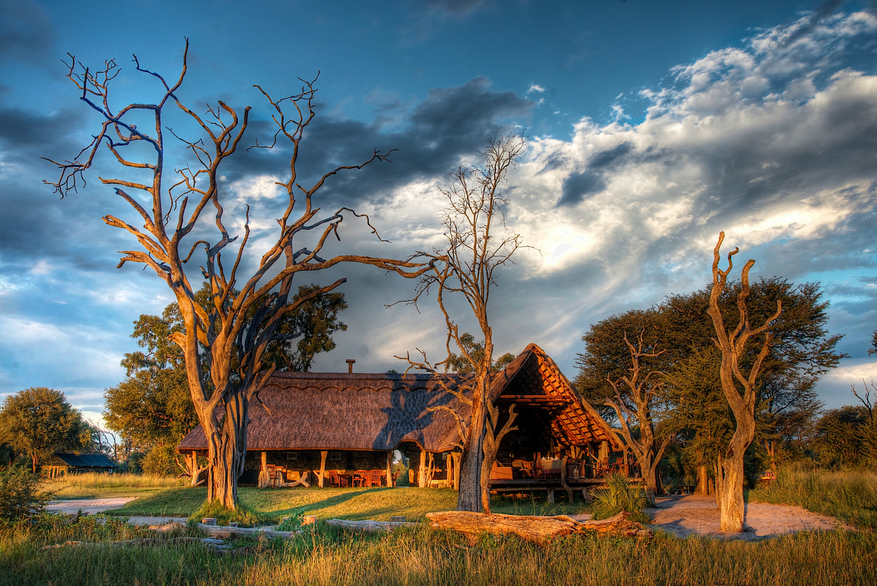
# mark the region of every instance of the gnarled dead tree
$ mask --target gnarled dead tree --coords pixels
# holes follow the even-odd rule
[[[129,204],[143,222],[142,228],[110,215],[103,218],[108,225],[127,231],[138,241],[142,249],[123,251],[119,267],[128,262],[140,263],[152,269],[174,293],[184,320],[185,333],[175,333],[173,339],[183,350],[192,399],[209,446],[208,499],[234,509],[237,498],[237,480],[243,470],[250,402],[272,374],[273,368],[262,369],[268,343],[281,337],[276,329],[284,316],[316,295],[329,292],[346,281],[341,278],[290,304],[294,276],[301,271],[311,272],[350,262],[372,265],[413,278],[427,269],[417,263],[356,255],[320,257],[329,236],[340,240],[339,228],[346,214],[363,219],[377,236],[367,217],[345,207],[326,214],[315,202],[315,196],[331,176],[346,170],[359,169],[376,161],[387,161],[389,153],[377,152],[360,164],[338,167],[322,175],[308,188],[299,183],[297,168],[300,144],[305,130],[314,117],[315,81],[305,82],[298,93],[277,100],[255,85],[272,109],[276,129],[272,144],[255,148],[273,148],[280,141],[288,141],[291,150],[284,181],[277,181],[287,195],[271,242],[249,275],[241,275],[251,231],[247,205],[241,241],[230,233],[224,216],[222,164],[236,152],[249,123],[249,106],[240,112],[221,101],[201,115],[187,107],[178,95],[187,71],[188,40],[180,75],[172,84],[134,59],[136,70],[156,80],[163,90],[155,103],[131,103],[116,111],[110,101],[110,83],[121,71],[112,59],[94,72],[71,55],[67,77],[78,87],[81,99],[104,119],[93,140],[70,162],[53,162],[61,169],[58,181],[49,182],[62,197],[77,189],[103,145],[129,177],[148,177],[144,183],[126,178],[99,178]],[[169,163],[163,115],[182,112],[183,124],[194,125],[202,135],[190,141],[168,131],[185,145],[189,158]],[[206,304],[197,302],[194,294],[200,284],[191,282],[185,263],[203,246],[205,257],[200,272],[212,292]],[[218,235],[209,241],[204,235],[211,219]],[[176,180],[166,189],[162,184],[176,173]],[[230,268],[221,256],[229,249]],[[201,377],[205,360],[209,377]],[[149,156],[136,146],[148,146]],[[191,242],[197,228],[200,239]]]
[[[778,299],[776,312],[759,327],[752,329],[749,323],[747,301],[750,292],[749,272],[755,261],[748,260],[741,273],[741,289],[737,296],[738,324],[733,330],[727,330],[720,308],[719,300],[727,284],[727,278],[732,268],[732,257],[739,252],[738,247],[728,254],[728,267],[725,271],[719,268],[721,258],[720,249],[725,235],[721,231],[714,252],[714,259],[712,267],[713,282],[710,296],[708,313],[712,319],[716,335],[715,342],[721,353],[720,381],[723,392],[734,415],[735,429],[727,449],[718,459],[716,466],[716,489],[720,512],[720,527],[722,531],[742,532],[744,528],[743,469],[745,452],[755,437],[756,425],[755,410],[757,398],[756,382],[763,363],[770,351],[772,338],[769,329],[782,312],[782,304]],[[760,350],[751,361],[748,374],[743,374],[744,363],[748,362],[747,343],[753,338],[763,334],[764,338]]]
[[[644,358],[656,358],[666,351],[644,352],[643,331],[640,331],[635,347],[624,333],[624,341],[631,353],[631,364],[630,373],[617,380],[607,379],[615,393],[615,400],[607,399],[606,404],[614,409],[621,426],[621,430],[611,429],[617,440],[631,450],[638,462],[645,486],[647,499],[653,506],[657,488],[657,467],[672,437],[668,435],[662,439],[656,437],[652,413],[654,396],[662,383],[653,381],[652,377],[664,375],[659,371],[649,370],[643,377],[641,361]],[[640,431],[638,439],[632,432],[632,424],[636,425]]]
[[[493,378],[493,339],[488,317],[488,305],[497,270],[511,261],[511,257],[522,245],[522,238],[518,233],[499,239],[496,235],[497,224],[504,227],[503,205],[509,203],[499,193],[508,171],[524,147],[524,137],[508,135],[498,139],[490,139],[483,153],[484,166],[472,168],[461,167],[450,175],[454,183],[448,188],[439,188],[449,203],[442,217],[448,246],[444,249],[418,253],[412,260],[429,263],[432,268],[421,277],[414,302],[433,287],[437,290],[437,300],[447,328],[446,347],[448,358],[435,364],[430,364],[422,352],[423,361],[414,361],[407,357],[410,367],[434,373],[452,356],[451,345],[455,345],[461,358],[471,366],[472,375],[466,377],[459,388],[444,388],[472,409],[467,419],[453,410],[460,434],[462,449],[458,506],[459,511],[489,512],[489,493],[488,486],[490,471],[502,438],[512,430],[516,415],[512,409],[505,418],[487,397]],[[446,303],[446,296],[461,294],[468,304],[480,328],[484,342],[483,352],[476,356],[470,351],[471,345],[465,343],[456,321],[450,316]]]

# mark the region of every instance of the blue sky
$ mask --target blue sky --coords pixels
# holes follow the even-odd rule
[[[851,403],[850,385],[877,376],[877,361],[865,355],[871,333],[877,328],[877,240],[874,235],[877,188],[877,3],[857,0],[708,3],[650,1],[537,2],[532,0],[437,0],[386,2],[50,2],[0,0],[0,101],[0,397],[31,386],[57,387],[90,415],[101,412],[103,390],[123,380],[120,358],[137,347],[129,335],[138,314],[159,312],[172,298],[155,276],[129,265],[117,270],[118,251],[131,246],[128,237],[100,221],[106,213],[131,215],[96,178],[115,171],[110,161],[101,159],[86,188],[62,201],[42,181],[55,173],[41,157],[72,158],[97,125],[64,74],[67,52],[94,67],[113,57],[124,70],[114,85],[119,102],[156,97],[154,81],[132,70],[132,52],[144,66],[172,77],[178,74],[185,37],[190,39],[189,72],[180,97],[200,107],[221,99],[236,107],[253,106],[252,138],[265,136],[268,111],[253,83],[281,96],[320,72],[318,118],[303,145],[305,173],[321,173],[332,165],[359,161],[376,148],[398,148],[392,162],[326,185],[326,208],[347,205],[371,214],[388,244],[376,244],[360,226],[348,226],[337,249],[400,257],[440,242],[438,186],[458,164],[475,161],[486,136],[521,130],[529,136],[527,149],[508,181],[508,225],[542,253],[525,252],[501,275],[491,312],[498,351],[518,353],[531,341],[542,345],[571,379],[588,325],[618,312],[659,302],[670,293],[693,291],[708,283],[712,247],[720,229],[745,258],[756,258],[753,276],[781,275],[794,282],[820,281],[831,304],[830,332],[846,334],[840,348],[851,356],[819,386],[827,407]],[[339,371],[354,357],[360,372],[402,368],[392,356],[419,347],[438,354],[443,323],[431,305],[384,307],[412,293],[412,284],[365,268],[347,268],[320,279],[347,276],[348,331],[337,335],[338,349],[317,359],[316,370]],[[228,167],[227,185],[232,213],[248,202],[256,212],[254,254],[276,209],[277,156],[245,153]]]

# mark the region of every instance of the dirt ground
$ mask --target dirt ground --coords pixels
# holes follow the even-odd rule
[[[683,538],[692,535],[697,535],[728,539],[758,540],[801,531],[830,530],[837,528],[853,530],[834,518],[814,513],[800,507],[758,503],[747,503],[744,523],[747,529],[741,534],[729,534],[720,532],[719,510],[713,496],[683,496],[661,497],[656,498],[656,508],[646,510],[653,519],[652,528],[663,530]]]

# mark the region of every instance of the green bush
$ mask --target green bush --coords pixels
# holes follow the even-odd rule
[[[0,473],[0,522],[11,523],[34,516],[43,512],[50,495],[39,491],[40,480],[39,476],[32,474],[27,468],[17,466],[8,468]]]
[[[591,490],[594,501],[592,507],[594,519],[606,519],[624,511],[631,513],[631,520],[646,523],[650,522],[650,518],[643,511],[647,503],[646,495],[643,489],[637,486],[633,486],[625,475],[618,473],[606,477],[607,488]]]
[[[183,471],[177,461],[177,456],[173,445],[165,444],[160,444],[151,448],[138,464],[145,474],[160,476],[177,476]]]
[[[303,508],[297,508],[290,513],[290,515],[283,517],[277,527],[277,531],[291,531],[301,528],[303,518],[305,512]]]
[[[211,517],[216,519],[218,525],[228,525],[229,522],[236,522],[245,527],[249,527],[262,524],[268,521],[267,517],[259,514],[251,510],[239,502],[237,508],[233,510],[225,509],[218,501],[208,502],[205,501],[198,510],[193,513],[189,518],[190,522],[200,523],[203,518]]]

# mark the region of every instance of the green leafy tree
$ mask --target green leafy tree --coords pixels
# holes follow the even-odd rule
[[[642,330],[645,349],[651,353],[664,350],[660,355],[641,359],[643,371],[656,370],[666,373],[664,389],[656,398],[669,429],[682,443],[686,461],[693,464],[699,492],[706,493],[710,474],[718,454],[712,446],[727,439],[733,418],[715,381],[719,371],[720,361],[713,339],[715,332],[707,314],[710,291],[708,287],[692,293],[669,296],[662,304],[646,310],[633,310],[612,316],[592,326],[583,338],[585,349],[577,358],[579,371],[574,384],[583,397],[596,407],[611,421],[616,414],[604,403],[615,395],[609,380],[618,380],[630,370],[630,352],[622,339]],[[815,385],[821,375],[835,366],[844,355],[835,350],[841,336],[829,334],[826,327],[828,302],[824,301],[818,283],[795,285],[780,277],[760,279],[751,285],[748,301],[750,319],[758,324],[775,312],[777,298],[782,302],[783,312],[772,326],[772,346],[762,365],[760,383],[757,389],[757,442],[760,450],[772,465],[795,447],[800,450],[821,406],[816,396]],[[720,310],[727,323],[735,323],[736,299],[741,287],[738,283],[729,283],[719,300]],[[743,360],[744,366],[751,364],[757,353],[754,345],[747,348]]]
[[[865,439],[866,431],[869,424],[869,412],[864,406],[844,406],[840,408],[827,411],[820,417],[815,426],[815,450],[819,457],[822,465],[833,468],[845,466],[856,466],[862,463],[867,450]]]
[[[71,407],[62,392],[44,387],[33,387],[19,392],[6,398],[0,411],[0,426],[6,431],[9,444],[13,450],[27,455],[31,459],[33,473],[37,472],[39,465],[57,451],[66,450],[88,450],[93,446],[93,428],[84,420],[79,412]]]
[[[348,326],[338,319],[338,313],[348,308],[343,292],[324,293],[318,285],[312,284],[305,286],[300,286],[292,301],[297,304],[294,310],[286,316],[278,329],[282,338],[273,342],[267,353],[266,361],[274,365],[278,371],[306,372],[310,370],[315,354],[332,351],[336,346],[333,336],[337,331],[346,331]]]
[[[476,364],[480,362],[483,358],[484,352],[484,343],[475,341],[475,336],[465,331],[460,337],[460,341],[463,346],[465,352],[473,359]],[[466,359],[463,353],[457,354],[451,352],[449,357],[446,362],[449,371],[455,372],[459,374],[474,374],[474,369],[470,361]],[[491,366],[491,372],[501,372],[517,357],[510,353],[506,353],[499,357]]]

